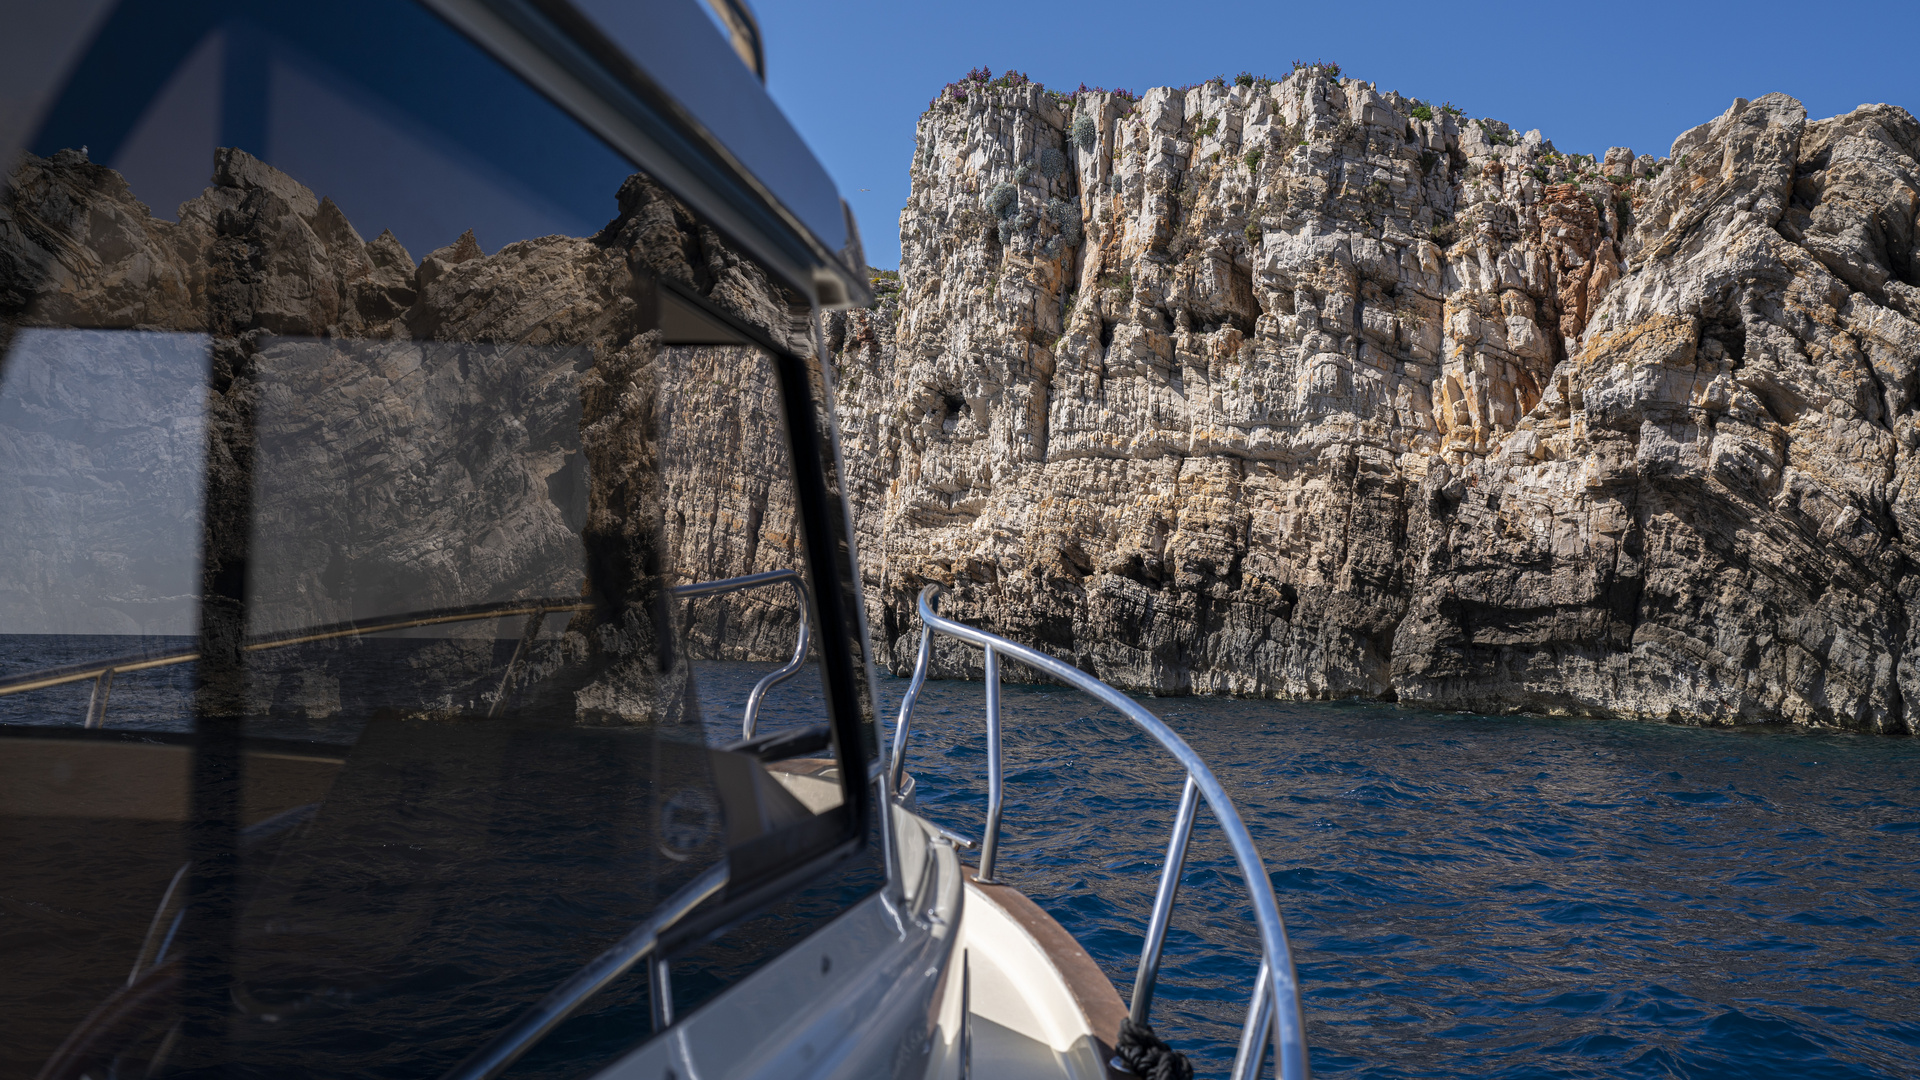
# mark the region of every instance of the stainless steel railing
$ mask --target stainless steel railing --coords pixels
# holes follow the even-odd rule
[[[528,615],[527,630],[509,665],[502,693],[546,614],[583,610],[590,606],[574,598],[533,598],[421,611],[368,621],[352,621],[304,629],[293,633],[257,637],[242,646],[247,652],[262,651],[314,642],[419,627]],[[0,696],[90,680],[94,681],[84,726],[93,728],[101,726],[115,675],[196,661],[201,658],[196,650],[161,654],[132,654],[105,660],[45,669],[0,681]]]
[[[786,664],[760,679],[750,692],[743,717],[742,739],[751,739],[755,735],[758,713],[767,691],[797,675],[805,662],[810,644],[810,627],[807,598],[804,581],[798,571],[784,569],[674,587],[671,591],[676,598],[686,599],[769,586],[785,583],[793,587],[799,612],[799,624],[794,652]]]
[[[513,678],[547,615],[585,610],[591,606],[575,598],[532,598],[414,612],[375,620],[345,622],[255,638],[242,647],[247,651],[262,651],[320,641],[420,627],[525,615],[527,619],[517,647],[507,666],[489,715],[497,715],[504,706]],[[160,654],[131,654],[110,659],[46,669],[0,681],[0,696],[90,680],[94,682],[83,727],[102,727],[115,675],[198,661],[197,650]],[[670,594],[680,600],[783,584],[793,587],[799,610],[799,626],[794,653],[785,665],[760,679],[750,692],[743,720],[743,737],[750,738],[755,734],[758,713],[768,691],[799,673],[810,646],[810,625],[804,581],[797,571],[786,569],[671,587]]]
[[[999,657],[1009,656],[1114,708],[1155,739],[1185,770],[1185,781],[1147,929],[1129,1013],[1134,1023],[1144,1023],[1149,1013],[1162,950],[1199,801],[1204,799],[1216,818],[1243,875],[1261,941],[1262,961],[1231,1076],[1243,1080],[1259,1074],[1269,1034],[1281,1080],[1307,1080],[1309,1074],[1297,980],[1284,925],[1270,880],[1251,837],[1221,785],[1195,751],[1163,721],[1122,692],[1045,653],[938,615],[932,605],[943,590],[932,584],[920,593],[917,607],[923,626],[914,672],[896,721],[890,763],[891,789],[900,789],[913,712],[930,667],[933,636],[940,632],[984,649],[988,775],[988,813],[980,848],[978,880],[993,881],[1003,806],[999,677]]]
[[[488,1043],[444,1076],[443,1080],[490,1080],[506,1070],[537,1042],[637,962],[656,956],[661,935],[728,883],[729,864],[723,859],[706,870],[653,911],[646,920],[559,986]],[[673,1022],[663,973],[657,964],[653,971],[652,996],[657,1030]]]

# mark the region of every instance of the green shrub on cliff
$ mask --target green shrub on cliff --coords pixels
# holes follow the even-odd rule
[[[1338,80],[1341,76],[1341,69],[1339,64],[1316,59],[1311,63],[1296,59],[1292,64],[1292,70],[1298,72],[1304,69],[1311,75],[1323,75],[1331,79]]]
[[[1075,117],[1071,126],[1071,137],[1074,144],[1084,151],[1092,150],[1097,139],[1097,131],[1095,123],[1091,116],[1084,112]]]
[[[1059,228],[1061,238],[1067,246],[1078,246],[1082,238],[1082,229],[1077,206],[1059,198],[1049,199],[1043,212],[1045,217]]]
[[[1002,181],[990,190],[985,199],[986,208],[997,218],[1006,219],[1014,213],[1018,202],[1018,192],[1014,184]]]

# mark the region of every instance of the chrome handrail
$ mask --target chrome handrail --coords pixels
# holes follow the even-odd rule
[[[526,615],[527,623],[506,670],[490,716],[499,712],[526,648],[538,634],[542,621],[552,613],[588,610],[592,605],[574,598],[532,598],[414,612],[368,622],[356,620],[321,626],[286,634],[256,637],[242,647],[247,651],[261,651],[326,640],[427,626]],[[194,650],[163,654],[131,654],[110,659],[46,669],[0,680],[0,696],[90,680],[94,681],[83,727],[101,728],[114,678],[119,674],[197,661],[201,656]],[[669,591],[675,598],[688,599],[784,583],[793,585],[798,603],[800,624],[794,654],[786,665],[759,680],[750,693],[743,722],[743,737],[753,737],[761,704],[768,690],[798,674],[810,645],[810,626],[804,581],[797,571],[787,569],[671,587]]]
[[[1252,839],[1223,788],[1199,755],[1167,724],[1124,693],[1050,655],[938,615],[932,605],[943,590],[931,584],[919,593],[917,608],[922,621],[922,635],[914,672],[895,727],[891,761],[893,789],[898,790],[913,711],[930,665],[932,636],[937,631],[978,646],[986,652],[989,810],[977,879],[992,879],[1002,801],[1000,764],[998,658],[1002,653],[1113,708],[1149,734],[1183,766],[1187,777],[1144,942],[1129,1018],[1144,1023],[1151,1004],[1153,988],[1198,800],[1203,797],[1217,820],[1245,880],[1261,941],[1262,963],[1232,1073],[1236,1079],[1258,1074],[1269,1032],[1281,1080],[1307,1080],[1309,1073],[1297,978],[1272,883]]]
[[[1167,855],[1157,888],[1135,982],[1134,998],[1130,1005],[1129,1016],[1137,1024],[1146,1024],[1159,968],[1159,963],[1197,810],[1200,789],[1190,774],[1185,778],[1181,799],[1170,835]]]
[[[795,591],[799,614],[799,628],[793,655],[785,665],[759,680],[750,692],[743,719],[742,739],[751,739],[755,735],[759,710],[767,692],[797,674],[805,662],[810,643],[810,625],[804,580],[796,570],[783,569],[730,578],[673,587],[671,591],[676,598],[687,599],[785,583],[790,584]]]
[[[572,598],[532,598],[420,611],[367,622],[357,620],[315,627],[288,634],[259,636],[242,645],[245,651],[261,651],[320,641],[412,628],[528,614],[532,630],[547,614],[588,609],[591,605]],[[197,661],[201,656],[196,650],[163,654],[130,654],[106,660],[46,669],[0,681],[0,696],[88,680],[95,680],[84,727],[97,728],[102,724],[114,675]],[[508,673],[520,657],[517,649]]]
[[[506,1070],[532,1046],[614,980],[657,951],[661,935],[709,897],[719,892],[728,881],[729,864],[722,859],[677,892],[617,943],[574,974],[501,1033],[444,1076],[443,1080],[490,1080]],[[657,1018],[664,1013],[671,1022],[670,1004],[658,1000],[665,981],[655,972],[653,1009]]]

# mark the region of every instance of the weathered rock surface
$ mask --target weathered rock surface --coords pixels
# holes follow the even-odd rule
[[[1431,707],[1583,713],[1715,724],[1783,721],[1894,733],[1920,726],[1920,443],[1914,403],[1920,344],[1920,268],[1914,261],[1920,127],[1903,109],[1872,105],[1820,122],[1783,94],[1745,101],[1677,139],[1668,155],[1563,156],[1549,142],[1306,68],[1279,82],[1152,90],[1136,103],[1100,92],[1058,97],[1037,86],[976,87],[960,102],[945,96],[921,118],[902,235],[901,289],[872,310],[836,316],[829,327],[878,656],[904,672],[915,649],[914,595],[929,581],[947,586],[946,612],[1061,654],[1108,681],[1152,693],[1385,699]]]

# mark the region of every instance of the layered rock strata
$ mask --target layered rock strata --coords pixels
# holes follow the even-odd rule
[[[898,292],[830,324],[876,649],[896,672],[909,668],[917,637],[913,600],[925,583],[946,586],[945,612],[1049,650],[1118,685],[1151,693],[1385,699],[1423,707],[1609,715],[1708,724],[1782,722],[1911,733],[1920,707],[1920,455],[1914,402],[1920,342],[1920,268],[1914,261],[1920,127],[1905,110],[1880,105],[1813,122],[1796,100],[1770,93],[1683,134],[1665,155],[1564,155],[1543,139],[1307,67],[1281,81],[1152,90],[1141,99],[987,84],[935,103],[919,122]],[[942,671],[966,674],[979,660],[942,652]]]

